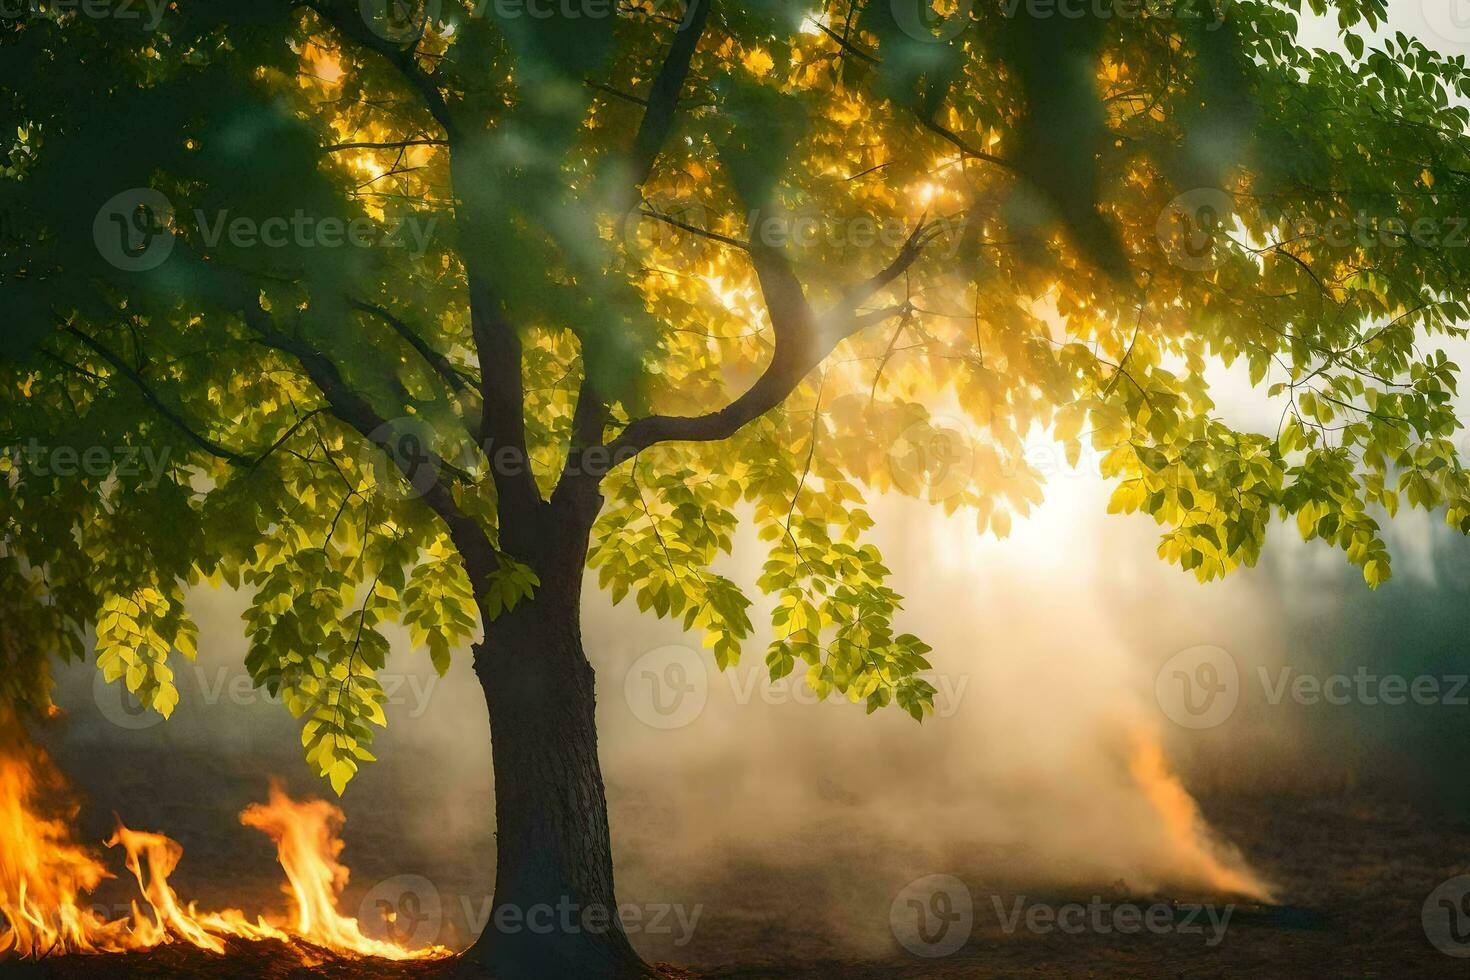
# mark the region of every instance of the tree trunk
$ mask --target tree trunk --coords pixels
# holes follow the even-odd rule
[[[543,560],[535,563],[542,582],[535,597],[488,625],[485,641],[475,649],[475,664],[489,708],[496,798],[497,864],[492,916],[481,937],[463,959],[473,975],[510,980],[525,978],[620,978],[653,976],[628,941],[618,919],[605,792],[597,752],[594,673],[584,654],[580,631],[580,596],[586,548],[586,533],[565,549],[543,542]],[[564,526],[546,529],[554,539],[575,531]]]

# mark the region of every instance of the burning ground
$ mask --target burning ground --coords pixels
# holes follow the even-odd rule
[[[0,954],[28,961],[75,954],[100,955],[143,952],[174,943],[223,957],[227,940],[271,941],[292,951],[303,966],[321,965],[323,953],[394,960],[443,958],[449,951],[441,947],[408,948],[364,936],[355,919],[339,914],[336,902],[350,874],[340,862],[342,811],[326,801],[294,801],[273,783],[266,802],[249,806],[239,814],[239,824],[264,833],[274,843],[290,903],[290,916],[248,916],[235,908],[202,912],[196,902],[182,900],[169,881],[185,855],[182,845],[162,834],[132,829],[119,822],[104,846],[121,853],[126,871],[137,890],[124,914],[114,917],[95,901],[100,884],[114,876],[98,852],[77,841],[72,825],[77,810],[65,802],[69,789],[45,752],[31,743],[21,723],[12,718],[0,720]]]
[[[1194,643],[1226,643],[1248,679],[1258,666],[1352,673],[1355,664],[1404,673],[1461,673],[1456,643],[1470,625],[1447,595],[1470,578],[1430,559],[1366,603],[1357,586],[1285,552],[1262,570],[1203,591],[1152,559],[1146,543],[1116,535],[1057,543],[1022,525],[1011,541],[971,555],[941,526],[887,521],[898,529],[884,548],[899,575],[914,583],[907,614],[934,644],[941,710],[923,726],[841,705],[809,705],[797,690],[758,682],[759,656],[727,676],[708,673],[703,709],[678,727],[654,727],[636,696],[647,652],[685,638],[596,602],[585,626],[601,682],[599,709],[621,895],[641,916],[632,938],[645,957],[729,977],[1075,977],[1449,976],[1457,964],[1425,938],[1424,904],[1439,883],[1466,872],[1470,830],[1456,755],[1465,742],[1463,709],[1401,711],[1270,705],[1248,688],[1230,722],[1210,731],[1183,731],[1162,718],[1151,691],[1158,664]],[[293,805],[330,793],[303,770],[293,720],[241,682],[237,596],[206,591],[194,596],[205,631],[200,664],[180,671],[184,701],[167,724],[119,710],[89,666],[62,676],[58,697],[69,716],[37,730],[81,806],[53,810],[56,840],[71,840],[109,873],[89,896],[107,921],[155,916],[118,847],[103,847],[123,823],[178,840],[184,851],[168,880],[184,909],[241,910],[238,922],[305,934],[275,840],[239,818],[269,799],[272,776]],[[487,920],[493,872],[493,803],[483,707],[462,656],[441,680],[403,643],[387,668],[399,681],[380,755],[336,803],[346,815],[333,861],[351,875],[326,874],[334,913],[374,942],[464,949]],[[127,956],[56,958],[24,969],[39,976],[193,977],[227,967],[238,976],[434,976],[444,964],[360,959],[302,940],[249,942],[224,929],[225,958],[182,941]],[[932,960],[909,953],[896,936],[893,905],[909,886],[934,874],[956,878],[970,894],[975,922],[959,948]],[[1097,905],[1231,908],[1223,940],[1184,930],[1185,908],[1159,933],[1044,930],[1007,921],[1020,910]]]
[[[708,977],[1058,977],[1216,978],[1338,976],[1447,977],[1457,964],[1427,944],[1419,921],[1424,898],[1444,878],[1463,871],[1470,844],[1470,827],[1442,812],[1408,806],[1359,787],[1335,791],[1244,793],[1205,796],[1201,808],[1211,823],[1236,828],[1239,848],[1292,899],[1279,907],[1234,898],[1223,940],[1212,945],[1206,918],[1192,931],[1186,906],[1178,906],[1171,930],[1154,934],[1037,932],[1005,922],[1016,904],[1058,908],[1100,900],[1113,904],[1231,903],[1227,896],[1178,890],[1139,892],[1122,884],[1085,888],[1036,881],[1027,857],[1004,847],[955,846],[939,860],[972,891],[976,924],[966,942],[946,958],[926,960],[904,951],[889,931],[890,899],[905,883],[867,859],[874,841],[825,842],[816,830],[787,842],[789,860],[777,862],[749,851],[712,856],[702,872],[679,882],[677,899],[705,903],[694,940],[671,956]],[[226,935],[224,959],[184,942],[100,961],[91,955],[54,958],[32,965],[0,965],[0,975],[45,978],[169,978],[227,973],[233,976],[407,978],[446,976],[443,963],[393,962],[335,953],[301,942],[249,942]],[[203,795],[165,808],[193,828],[190,841],[215,839],[191,858],[188,847],[174,876],[181,894],[232,893],[249,909],[289,909],[271,839],[236,822],[230,828],[210,824],[226,808]],[[417,867],[439,882],[450,918],[463,906],[450,891],[485,887],[487,850],[470,855],[465,870],[374,824],[363,807],[343,828],[343,859],[355,868],[337,903],[348,910],[359,909],[386,868]],[[223,788],[245,780],[242,770],[195,754],[124,753],[113,761],[142,776],[128,801],[145,799],[144,780],[165,787],[185,768],[192,784]],[[97,848],[101,861],[119,877],[102,883],[98,894],[137,893],[116,852]],[[891,839],[885,843],[915,867],[933,867],[929,849]],[[857,956],[849,936],[861,932],[883,936],[887,943]],[[77,823],[94,824],[100,819],[86,806]],[[652,957],[668,947],[653,948],[645,935],[639,942]]]

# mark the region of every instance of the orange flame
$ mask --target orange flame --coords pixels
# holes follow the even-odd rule
[[[337,951],[399,959],[417,956],[393,944],[370,939],[361,933],[357,920],[338,914],[335,901],[347,883],[350,871],[337,860],[344,845],[338,835],[346,817],[338,807],[321,800],[297,802],[286,796],[278,783],[272,782],[268,804],[254,804],[241,813],[240,822],[268,834],[277,845],[278,858],[287,875],[289,891],[297,909],[295,932],[316,944]]]
[[[112,875],[95,855],[73,840],[69,827],[77,809],[44,816],[45,801],[65,784],[45,754],[27,742],[21,724],[0,712],[0,957],[36,958],[63,953],[95,954],[140,951],[179,941],[216,954],[225,953],[224,937],[287,942],[306,962],[312,962],[311,946],[344,954],[399,959],[428,959],[449,955],[441,946],[412,950],[364,936],[356,920],[339,914],[336,903],[350,872],[338,861],[343,845],[338,835],[346,818],[340,809],[323,801],[294,802],[273,782],[268,803],[251,806],[240,816],[243,824],[263,831],[274,839],[295,907],[291,926],[258,918],[253,923],[237,910],[201,914],[193,903],[184,904],[167,881],[183,857],[183,846],[166,836],[118,827],[106,846],[123,848],[126,867],[136,881],[147,911],[134,900],[130,917],[109,921],[84,905],[83,897]]]
[[[42,755],[11,736],[19,731],[18,725],[0,725],[0,738],[9,746],[0,758],[0,917],[6,925],[0,933],[0,953],[12,952],[24,957],[39,957],[59,949],[80,952],[120,951],[126,947],[126,928],[122,924],[102,922],[77,900],[111,875],[89,852],[71,842],[68,827],[73,810],[60,819],[42,817],[37,813],[44,790],[59,786],[61,780]]]
[[[1194,799],[1184,787],[1169,765],[1162,743],[1157,736],[1137,730],[1130,762],[1130,771],[1137,786],[1159,817],[1172,848],[1212,888],[1221,892],[1272,901],[1272,888],[1250,869],[1240,854],[1211,833]]]

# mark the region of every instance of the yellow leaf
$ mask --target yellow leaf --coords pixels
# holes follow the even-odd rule
[[[152,707],[160,713],[165,719],[169,718],[179,701],[179,695],[177,689],[171,684],[164,684],[153,697]]]
[[[746,53],[744,60],[746,67],[754,74],[762,77],[769,73],[774,66],[774,62],[770,55],[762,48],[755,48]]]
[[[347,759],[341,759],[331,766],[327,773],[330,782],[338,796],[342,795],[347,785],[355,775],[356,767],[352,761]]]

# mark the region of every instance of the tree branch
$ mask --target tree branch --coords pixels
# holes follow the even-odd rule
[[[627,93],[591,79],[585,79],[585,83],[588,87],[626,101],[646,107],[650,104],[646,99]]]
[[[414,329],[388,310],[375,304],[352,299],[351,304],[355,309],[373,316],[385,323],[409,344],[434,370],[455,394],[462,394],[470,390],[469,382],[464,375],[444,354],[433,347]]]
[[[525,429],[525,395],[522,341],[515,327],[503,314],[500,303],[478,261],[466,255],[472,331],[480,368],[480,393],[482,402],[481,435],[497,492],[503,539],[530,532],[536,513],[543,501],[531,468]]]
[[[690,0],[691,8],[675,36],[672,46],[652,84],[645,113],[633,141],[630,157],[634,187],[640,187],[647,181],[672,128],[680,95],[688,76],[693,56],[703,35],[714,0]]]
[[[212,456],[235,465],[246,465],[251,462],[247,457],[211,440],[198,431],[178,412],[166,405],[142,376],[118,355],[84,332],[68,324],[63,329],[103,359],[116,371],[135,385],[149,404],[164,418],[197,445]]]
[[[458,123],[434,77],[416,62],[416,45],[401,47],[372,32],[354,5],[352,10],[344,14],[331,10],[326,0],[304,0],[302,5],[312,10],[339,32],[362,47],[377,53],[389,61],[419,95],[425,108],[444,130],[451,141],[460,133]]]
[[[976,148],[959,135],[930,117],[916,112],[916,117],[924,128],[939,136],[960,150],[963,154],[1013,170],[1017,169],[1014,164],[1004,158]]]
[[[631,423],[605,448],[609,466],[616,466],[654,444],[673,441],[719,441],[730,437],[752,421],[781,404],[842,341],[872,325],[908,311],[907,304],[859,313],[856,306],[880,291],[910,267],[932,238],[924,234],[923,224],[911,236],[896,258],[878,274],[846,292],[842,301],[821,317],[814,314],[786,256],[778,250],[763,246],[752,246],[751,254],[775,334],[775,349],[771,362],[750,389],[722,409],[702,416],[648,416]]]
[[[259,304],[251,300],[242,304],[242,317],[262,345],[289,355],[296,359],[326,400],[331,414],[356,431],[391,459],[407,479],[416,480],[420,467],[427,467],[433,483],[425,489],[416,483],[423,500],[445,523],[475,583],[482,583],[496,569],[495,550],[483,529],[460,509],[442,474],[452,469],[428,447],[422,447],[423,459],[406,460],[393,443],[391,426],[373,409],[368,400],[349,386],[334,363],[325,355],[308,344],[279,330]]]
[[[644,114],[629,151],[630,181],[625,200],[627,208],[635,207],[673,128],[681,93],[687,81],[693,57],[703,36],[715,0],[689,0],[690,6],[651,87]],[[593,370],[585,343],[583,353],[584,376],[577,395],[572,439],[564,469],[552,498],[571,497],[574,504],[585,504],[595,490],[600,474],[590,471],[583,458],[584,450],[600,446],[609,415],[608,403],[592,382]],[[605,86],[595,85],[605,91],[614,92]]]
[[[323,150],[327,152],[339,152],[370,149],[401,149],[418,146],[448,146],[448,140],[433,138],[419,138],[385,142],[346,142],[324,146]]]

